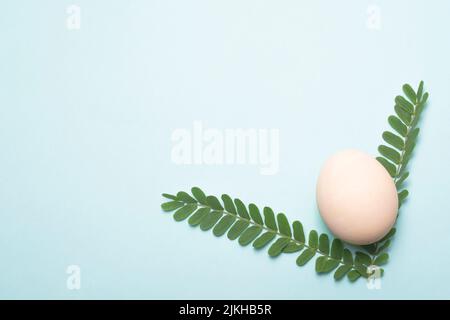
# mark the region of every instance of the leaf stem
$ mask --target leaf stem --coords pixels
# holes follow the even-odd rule
[[[407,127],[406,135],[404,139],[404,144],[405,146],[401,152],[399,164],[397,166],[396,174],[394,178],[394,183],[396,183],[400,177],[400,174],[403,168],[403,163],[406,152],[406,146],[408,141],[408,137],[410,133],[415,127],[415,125],[413,126],[415,119],[417,115],[416,111],[419,104],[417,101],[414,105],[414,110],[412,114],[411,115],[411,119],[410,123],[406,125]]]
[[[396,166],[396,172],[393,178],[395,184],[401,178],[401,174],[404,169],[404,163],[406,152],[406,148],[408,141],[409,136],[411,131],[414,130],[417,125],[416,118],[418,116],[417,109],[421,102],[418,98],[414,104],[413,111],[411,115],[411,119],[408,124],[405,123],[407,129],[405,136],[403,140],[404,146],[401,152],[399,162]],[[373,244],[375,245],[375,250],[376,254],[369,253],[373,261],[383,252],[377,252],[378,249],[381,242],[377,242]],[[396,216],[399,217],[399,211]],[[386,239],[385,242],[389,240],[390,239]]]

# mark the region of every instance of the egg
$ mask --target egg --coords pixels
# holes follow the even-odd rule
[[[316,192],[317,202],[320,214],[330,231],[338,238],[351,244],[362,245],[370,244],[379,240],[389,232],[396,220],[398,208],[398,197],[396,187],[393,180],[385,168],[375,159],[366,153],[356,150],[344,150],[330,157],[323,166],[319,175]]]

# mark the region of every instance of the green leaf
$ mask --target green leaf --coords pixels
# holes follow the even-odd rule
[[[292,241],[283,249],[283,253],[294,253],[299,251],[303,249],[304,247],[304,245],[303,244],[299,244],[293,241]]]
[[[163,193],[162,196],[168,199],[173,200],[177,200],[177,197],[173,195],[165,193]]]
[[[368,267],[363,265],[354,265],[354,268],[362,277],[367,278],[368,278],[369,275],[367,271],[368,271]]]
[[[285,237],[281,237],[274,242],[269,249],[268,253],[270,257],[275,257],[281,254],[281,253],[285,246],[287,246],[290,241],[290,239]]]
[[[379,153],[388,159],[396,164],[399,164],[400,162],[401,157],[399,153],[395,150],[391,148],[384,145],[380,145],[378,148]]]
[[[247,209],[243,202],[239,199],[235,199],[234,201],[237,209],[238,215],[245,219],[250,219],[250,217],[247,211]]]
[[[417,91],[416,100],[420,102],[422,98],[423,91],[423,87],[424,83],[423,81],[420,81],[419,86]]]
[[[374,264],[380,266],[386,264],[388,262],[389,256],[387,253],[383,253],[381,254],[375,259]]]
[[[318,235],[317,231],[313,230],[311,230],[309,236],[309,247],[314,248],[312,249],[317,249],[318,245]]]
[[[349,265],[343,265],[339,267],[334,274],[334,278],[335,280],[339,280],[343,278],[350,270],[352,267]]]
[[[391,127],[401,135],[401,136],[406,137],[407,133],[407,129],[406,125],[402,123],[400,119],[396,117],[391,115],[390,117],[389,115],[388,121]]]
[[[426,102],[422,101],[416,106],[416,110],[414,120],[412,121],[410,126],[413,128],[416,127],[420,119],[420,116],[424,109],[426,105]],[[423,96],[427,96],[427,97],[429,96],[425,95]]]
[[[408,135],[406,144],[405,145],[405,149],[408,149],[408,146],[411,144],[415,144],[417,140],[418,135],[420,131],[420,128],[416,128],[412,130],[411,130]]]
[[[249,206],[249,212],[251,219],[255,222],[260,225],[264,225],[264,223],[259,210],[257,206],[255,204],[251,203]]]
[[[347,273],[347,275],[348,279],[352,282],[354,282],[361,276],[359,272],[355,270],[351,270],[351,271]]]
[[[403,91],[410,101],[414,104],[416,103],[417,99],[417,98],[416,94],[412,88],[409,84],[404,84],[403,87]]]
[[[210,208],[200,208],[189,218],[188,222],[191,226],[195,226],[199,225],[204,217],[210,212]]]
[[[400,171],[400,173],[403,173],[405,171],[411,157],[412,151],[415,146],[415,144],[414,144],[410,146],[407,146],[403,155],[402,163]]]
[[[349,265],[353,265],[353,256],[350,250],[348,249],[344,249],[343,254],[343,260],[344,264]]]
[[[339,267],[339,261],[332,259],[330,259],[324,256],[320,256],[316,261],[316,267],[315,265],[316,272],[321,273],[328,273],[335,269],[338,265]]]
[[[385,250],[390,247],[391,242],[392,241],[388,240],[387,241],[383,243],[379,248],[378,246],[377,252],[376,250],[375,254],[379,254],[381,252]]]
[[[414,128],[417,124],[420,118],[420,115],[423,111],[426,106],[428,97],[429,97],[428,92],[424,93],[421,101],[416,106],[415,118],[414,119],[411,124],[411,128],[412,126]]]
[[[412,152],[416,144],[414,143],[409,143],[411,144],[407,144],[407,146],[405,148],[405,152],[403,157],[404,161],[403,162],[403,166],[407,166],[406,165],[410,159]]]
[[[219,237],[226,233],[231,226],[235,221],[236,219],[234,216],[230,215],[225,215],[215,226],[213,229],[213,234],[218,237]]]
[[[335,259],[339,260],[341,259],[343,255],[344,247],[342,241],[338,239],[334,239],[332,242],[331,249],[331,257]]]
[[[183,202],[188,203],[197,203],[196,199],[195,199],[188,194],[188,193],[181,191],[177,193],[177,199]]]
[[[404,157],[403,156],[402,164],[399,171],[398,176],[400,176],[404,173],[405,173],[407,169],[407,165],[409,161],[409,160]],[[401,188],[399,187],[398,186],[397,191]]]
[[[329,239],[327,235],[322,233],[319,238],[319,251],[327,255],[329,254]]]
[[[324,269],[325,262],[326,264],[327,257],[323,256],[321,256],[316,259],[315,268],[315,270],[318,274],[319,273]]]
[[[409,194],[408,190],[405,189],[403,190],[402,191],[398,193],[398,199],[399,203],[403,203],[406,198],[407,198]]]
[[[412,120],[411,114],[410,114],[403,109],[403,108],[398,105],[395,105],[394,109],[397,115],[402,121],[404,123],[407,125],[409,125],[411,122],[411,118]]]
[[[188,204],[183,207],[179,208],[174,214],[173,216],[176,222],[177,221],[181,221],[185,219],[190,215],[197,209],[197,205],[195,204]]]
[[[213,211],[212,211],[207,215],[203,218],[200,224],[200,229],[204,231],[211,229],[215,224],[219,221],[223,214],[221,211],[217,211],[215,210]]]
[[[360,246],[365,249],[368,253],[373,254],[371,255],[375,254],[377,247],[376,249],[376,245],[375,243],[371,243],[373,244],[365,245]]]
[[[206,199],[207,204],[213,209],[216,210],[222,210],[224,209],[217,198],[214,196],[208,196]]]
[[[227,236],[230,240],[234,240],[238,238],[243,231],[249,226],[249,222],[244,220],[237,220],[228,232],[227,235]]]
[[[403,183],[408,177],[409,176],[409,172],[404,172],[404,173],[400,175],[400,176],[396,182],[396,186],[397,190],[399,190]]]
[[[409,132],[407,138],[407,143],[405,144],[405,148],[409,148],[407,147],[411,144],[414,144],[417,140],[418,135],[420,131],[420,128],[415,128]]]
[[[289,222],[288,222],[287,218],[283,213],[279,213],[277,216],[277,220],[280,233],[288,237],[290,237],[292,236]]]
[[[224,205],[225,210],[228,212],[236,215],[237,213],[235,206],[232,199],[231,199],[229,195],[225,194],[223,194],[221,198]]]
[[[424,106],[427,101],[429,96],[428,92],[425,92],[423,95],[421,102],[421,106]]]
[[[312,259],[316,253],[317,252],[313,249],[305,249],[296,260],[296,264],[299,266],[301,266],[305,265],[308,261]]]
[[[382,242],[391,238],[395,235],[396,231],[396,228],[392,228],[379,242]]]
[[[254,241],[253,246],[256,249],[260,249],[267,245],[269,243],[275,238],[276,234],[272,232],[266,232],[264,233]]]
[[[381,163],[386,170],[387,170],[391,177],[395,177],[397,169],[394,164],[393,164],[386,159],[382,157],[377,157],[376,160]]]
[[[268,207],[264,207],[263,212],[264,213],[265,225],[270,229],[274,231],[278,231],[274,213],[272,209]]]
[[[355,264],[358,265],[362,265],[367,266],[371,265],[371,257],[364,253],[359,251],[358,250],[355,254]]]
[[[193,187],[191,190],[192,194],[198,202],[204,205],[207,205],[206,197],[207,198],[205,194],[201,189],[197,187]]]
[[[161,206],[162,210],[167,212],[172,211],[184,206],[184,203],[176,201],[168,201],[170,202],[163,203]]]
[[[393,146],[400,151],[403,150],[405,145],[403,139],[399,136],[387,131],[385,131],[384,133],[383,131],[382,137],[384,140],[384,141]]]
[[[302,224],[298,221],[294,221],[292,225],[293,228],[294,238],[298,241],[302,243],[305,243],[305,236]]]
[[[262,232],[262,228],[258,226],[251,226],[245,230],[240,236],[238,241],[240,245],[245,246],[252,242],[253,240],[257,238],[260,233]]]
[[[403,97],[401,96],[397,96],[395,99],[396,104],[398,105],[405,111],[410,115],[414,113],[414,106]]]

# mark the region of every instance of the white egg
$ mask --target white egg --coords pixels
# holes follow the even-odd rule
[[[398,199],[396,187],[391,177],[384,167],[375,159],[368,154],[355,150],[344,150],[330,157],[322,168],[318,179],[316,192],[319,211],[326,224],[333,234],[340,239],[349,243],[360,245],[370,244],[379,240],[389,232],[395,222],[398,209]]]

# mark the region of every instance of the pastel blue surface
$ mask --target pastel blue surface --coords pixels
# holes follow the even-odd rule
[[[0,298],[77,299],[85,298],[176,299],[348,299],[449,298],[450,274],[445,270],[450,264],[450,208],[449,199],[450,77],[448,40],[450,1],[241,1],[80,1],[75,2],[81,9],[81,30],[66,29],[67,1],[10,1],[1,5],[0,20]],[[395,98],[405,81],[416,85],[423,79],[431,96],[421,127],[420,141],[413,159],[408,187],[411,196],[402,211],[381,290],[369,290],[364,282],[333,281],[332,277],[315,275],[313,262],[302,269],[295,265],[295,255],[284,255],[274,260],[253,249],[173,221],[171,215],[160,212],[161,192],[177,192],[198,185],[211,194],[228,193],[245,201],[269,206],[303,222],[305,228],[326,231],[315,205],[315,183],[321,165],[330,154],[344,148],[356,148],[375,155]],[[195,119],[210,128],[274,128],[280,131],[280,168],[276,175],[261,175],[256,165],[176,165],[171,161],[172,133],[177,128],[191,129]],[[66,289],[66,267],[75,264],[81,267],[81,290]],[[369,4],[380,8],[380,28],[376,30],[366,27]]]

